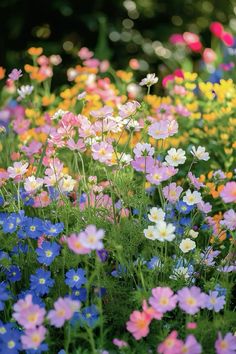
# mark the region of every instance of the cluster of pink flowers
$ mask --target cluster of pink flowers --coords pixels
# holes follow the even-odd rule
[[[84,229],[86,230],[82,231],[78,234],[72,234],[68,237],[66,239],[67,244],[70,250],[77,254],[87,254],[91,252],[93,250],[100,250],[103,248],[103,244],[102,240],[104,236],[104,231],[101,229],[97,230],[95,225],[89,225]]]
[[[200,288],[193,286],[190,288],[184,287],[175,294],[169,287],[159,287],[152,289],[152,295],[148,300],[151,307],[147,307],[146,300],[143,304],[143,311],[134,311],[130,316],[130,318],[126,325],[128,331],[138,340],[148,335],[149,331],[149,326],[153,318],[161,320],[165,313],[174,310],[178,304],[179,308],[189,315],[194,315],[202,309],[207,308],[216,312],[222,310],[225,304],[225,296],[218,296],[218,292],[210,292],[209,295],[202,292]],[[165,350],[159,352],[166,354]]]

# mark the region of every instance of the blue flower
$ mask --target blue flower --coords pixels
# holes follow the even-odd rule
[[[4,221],[6,220],[9,215],[6,213],[0,213],[0,225],[3,225]]]
[[[85,277],[85,271],[81,268],[76,269],[78,270],[70,269],[66,274],[66,278],[65,282],[70,288],[74,288],[79,289],[82,285],[86,283],[87,279]]]
[[[52,286],[54,285],[54,281],[51,277],[51,273],[50,271],[46,271],[42,269],[38,269],[34,275],[31,275],[30,279],[31,289],[35,291],[36,295],[40,295],[39,296],[47,294]]]
[[[7,217],[3,222],[3,226],[2,224],[3,230],[4,233],[9,233],[11,234],[15,232],[17,228],[16,218],[11,216]]]
[[[36,252],[38,256],[37,258],[38,262],[44,264],[49,265],[52,263],[56,256],[58,256],[60,252],[60,248],[62,248],[55,242],[51,243],[47,241],[44,241],[41,246],[41,247],[36,249]]]
[[[39,238],[43,233],[44,232],[43,228],[43,224],[41,220],[38,218],[33,218],[27,217],[26,221],[24,224],[24,230],[29,237],[35,239]]]
[[[96,322],[97,322],[99,315],[98,311],[95,305],[90,305],[92,306],[86,307],[81,311],[81,318],[84,323],[90,327],[93,327]]]
[[[155,256],[154,257],[153,256],[149,262],[147,262],[147,268],[151,270],[158,268],[161,266],[161,261],[159,257]]]
[[[119,264],[117,268],[118,269],[113,270],[111,273],[112,276],[115,277],[120,277],[124,276],[127,272],[127,270],[125,266]]]
[[[62,223],[63,222],[54,224],[47,220],[47,221],[44,222],[43,226],[43,230],[46,235],[52,237],[54,237],[61,233],[64,229],[64,224]]]
[[[14,328],[13,328],[8,331],[2,336],[1,337],[2,341],[1,346],[1,353],[10,354],[18,354],[20,349],[21,350],[22,350],[21,341],[20,343],[21,332],[18,330]]]
[[[86,288],[82,288],[82,287],[78,289],[72,289],[72,293],[71,296],[73,300],[86,301],[87,297],[87,292]]]
[[[4,302],[9,299],[10,294],[7,288],[7,284],[5,282],[1,282],[0,285],[0,310],[1,312],[4,308]]]
[[[3,197],[0,195],[0,205],[1,207],[4,203],[5,202]]]
[[[182,201],[180,201],[176,203],[176,207],[175,205],[177,212],[178,210],[180,214],[182,214],[186,215],[190,213],[195,207],[194,205],[192,206],[189,205]]]
[[[222,287],[218,284],[216,284],[215,289],[213,290],[218,291],[220,297],[221,296],[226,296],[227,292],[227,289]]]
[[[179,221],[180,225],[185,226],[187,226],[191,224],[191,218],[189,217],[182,217]]]
[[[22,200],[24,205],[27,206],[32,206],[34,204],[34,200],[30,195],[30,194],[25,191],[25,190],[21,188],[20,191],[20,196]]]
[[[5,273],[7,277],[10,282],[15,282],[20,280],[21,278],[21,272],[19,267],[15,265],[14,265],[10,266],[10,267]]]
[[[25,351],[26,354],[40,354],[44,352],[50,353],[48,351],[48,345],[45,343],[41,343],[40,346],[39,345],[37,349],[30,349]]]

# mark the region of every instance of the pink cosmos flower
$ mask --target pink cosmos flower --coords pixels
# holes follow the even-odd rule
[[[177,292],[178,297],[179,307],[184,311],[189,314],[193,314],[197,313],[200,309],[205,307],[206,303],[206,294],[202,293],[200,288],[196,287],[197,286],[193,286],[190,288],[185,287]]]
[[[169,185],[163,188],[163,190],[162,190],[165,197],[170,203],[175,203],[179,198],[183,190],[184,189],[180,186],[177,186],[176,183],[170,183]]]
[[[96,226],[92,225],[89,225],[85,228],[86,229],[79,234],[81,244],[86,248],[87,248],[91,250],[99,250],[103,248],[103,243],[101,240],[103,239],[104,235],[104,230],[101,229],[97,230]]]
[[[106,118],[108,116],[112,115],[113,111],[113,108],[109,106],[105,106],[97,110],[91,111],[90,114],[94,117],[98,119],[101,118]]]
[[[81,242],[81,236],[76,234],[71,234],[67,239],[66,237],[66,241],[69,249],[73,251],[74,253],[79,254],[86,254],[90,253],[91,249],[89,248],[84,247]]]
[[[197,206],[198,210],[202,211],[205,214],[207,214],[211,212],[212,210],[212,205],[208,202],[201,201],[200,203],[197,203]]]
[[[140,340],[142,338],[147,336],[149,332],[149,325],[151,321],[151,319],[150,315],[145,312],[135,311],[130,315],[130,318],[126,325],[127,330],[133,335],[136,340]]]
[[[75,142],[73,138],[70,138],[67,142],[67,146],[69,149],[73,151],[76,150],[83,152],[86,150],[85,145],[83,139],[78,139],[77,143]]]
[[[151,145],[152,144],[146,143],[137,143],[133,151],[135,155],[135,157],[149,156],[153,156],[155,150],[154,149]]]
[[[220,224],[226,226],[229,230],[234,231],[236,228],[236,213],[232,208],[224,213],[224,219],[220,221]]]
[[[51,202],[51,200],[47,191],[42,191],[41,193],[34,197],[34,203],[33,207],[38,208],[47,207]]]
[[[214,62],[217,58],[217,55],[215,51],[210,48],[205,48],[203,52],[203,56],[202,54],[203,59],[206,64],[210,64]]]
[[[168,137],[169,136],[168,129],[168,122],[164,120],[160,120],[159,122],[156,122],[150,125],[148,130],[148,134],[155,139],[164,139]]]
[[[187,336],[186,340],[183,345],[181,349],[181,353],[186,354],[201,354],[202,352],[202,348],[200,344],[199,344],[194,336],[194,335],[191,334]]]
[[[173,291],[170,288],[166,287],[158,287],[153,289],[152,290],[152,297],[150,297],[149,302],[156,311],[164,313],[172,310],[176,307],[177,299],[177,295],[174,295]]]
[[[65,321],[71,319],[75,311],[77,311],[80,307],[80,303],[81,302],[72,300],[69,298],[62,298],[60,297],[54,304],[54,310],[50,310],[47,317],[52,325],[58,328],[62,327],[64,325]]]
[[[221,36],[221,38],[220,38],[225,45],[230,47],[233,46],[234,42],[234,38],[232,34],[228,32],[226,32],[224,31]]]
[[[163,313],[155,310],[152,306],[149,307],[146,300],[143,300],[142,308],[145,313],[149,316],[151,317],[151,319],[161,320],[163,316]]]
[[[215,310],[213,311],[218,312],[222,309],[223,309],[226,302],[225,301],[225,297],[224,295],[220,296],[217,295],[219,295],[218,291],[210,291],[209,294],[206,299],[206,308],[210,310]]]
[[[80,59],[84,60],[89,59],[92,57],[93,57],[94,53],[91,51],[86,47],[83,47],[79,50],[78,55],[80,58]]]
[[[10,178],[22,177],[26,172],[28,167],[28,163],[24,163],[21,161],[19,162],[15,162],[13,163],[13,167],[8,167],[7,171],[9,175]]]
[[[24,335],[21,336],[21,340],[23,348],[23,349],[27,350],[28,349],[32,349],[37,350],[40,345],[44,340],[46,335],[47,330],[46,329],[44,326],[42,326],[32,329],[28,329],[26,330]]]
[[[234,181],[233,181],[226,183],[226,184],[220,194],[221,197],[225,203],[235,203],[236,201],[236,182]]]
[[[178,332],[176,331],[172,331],[166,339],[158,346],[157,351],[160,354],[179,354],[183,353],[181,351],[183,344],[183,343],[181,340],[177,339],[178,335]]]
[[[197,327],[197,323],[195,322],[188,322],[186,326],[187,329],[196,329]]]
[[[38,142],[34,140],[30,142],[29,146],[22,146],[21,150],[25,152],[27,156],[31,156],[40,152],[40,150],[42,147],[42,143]]]
[[[130,101],[132,102],[128,102],[120,107],[119,111],[119,115],[123,118],[126,118],[130,116],[135,114],[138,108],[140,107],[140,103],[136,101]]]
[[[128,347],[128,343],[125,341],[121,340],[117,338],[114,338],[112,342],[113,342],[113,344],[117,346],[119,348],[121,348]]]
[[[14,311],[13,316],[18,323],[23,326],[27,329],[31,329],[43,323],[46,312],[44,308],[40,308],[40,306],[32,303],[32,295],[30,294],[25,297],[25,299],[18,300],[18,301],[14,306]]]
[[[20,68],[19,70],[15,68],[15,70],[14,68],[8,76],[9,78],[10,79],[14,81],[17,81],[19,78],[23,76],[22,71]]]
[[[169,41],[170,43],[175,45],[178,44],[185,44],[185,42],[183,38],[183,35],[182,34],[174,33],[176,34],[172,34],[169,39]]]
[[[232,333],[228,332],[223,339],[221,332],[218,333],[218,338],[215,343],[215,347],[216,351],[217,354],[235,354],[236,350],[236,335],[235,337]]]
[[[146,175],[146,179],[152,184],[158,185],[163,181],[167,180],[170,177],[167,174],[166,168],[164,167],[155,167],[152,172]]]
[[[94,160],[97,160],[103,163],[108,163],[110,159],[111,160],[113,152],[114,152],[112,145],[107,143],[108,142],[102,142],[98,143],[94,143],[92,146],[92,155]]]
[[[204,187],[204,184],[200,182],[198,178],[191,173],[193,172],[189,172],[188,175],[188,177],[192,185],[198,190],[202,187]]]

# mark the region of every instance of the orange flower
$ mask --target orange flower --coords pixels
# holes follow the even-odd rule
[[[43,52],[43,48],[39,47],[38,48],[34,47],[30,47],[32,48],[29,48],[27,52],[29,52],[27,53],[33,56],[40,56]]]
[[[5,76],[5,72],[6,70],[2,67],[0,67],[0,80],[4,78]]]

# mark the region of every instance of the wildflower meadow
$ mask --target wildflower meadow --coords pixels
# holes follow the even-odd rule
[[[115,70],[110,61],[98,59],[88,47],[81,47],[77,53],[76,64],[64,71],[64,83],[58,86],[53,84],[54,72],[63,68],[62,58],[58,54],[49,55],[40,47],[30,47],[26,53],[27,63],[21,68],[13,68],[9,72],[0,66],[0,344],[0,353],[5,354],[96,354],[128,353],[191,354],[236,354],[236,289],[235,285],[236,253],[236,84],[230,74],[234,67],[234,63],[227,63],[211,48],[202,48],[199,37],[192,32],[181,36],[172,36],[172,45],[184,45],[199,53],[205,65],[197,73],[178,69],[159,80],[159,73],[139,73],[139,59],[133,59],[126,70]],[[218,45],[226,48],[232,46],[234,39],[217,21],[211,24],[211,34]],[[223,76],[218,80],[208,80],[206,69],[216,60]]]

